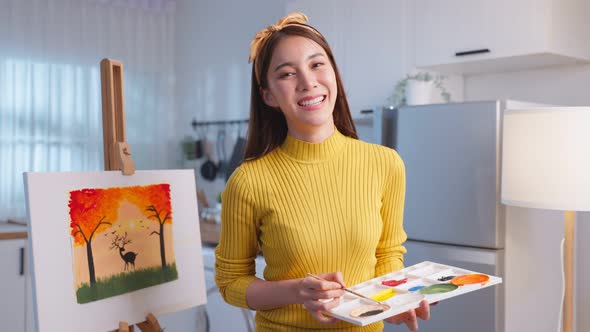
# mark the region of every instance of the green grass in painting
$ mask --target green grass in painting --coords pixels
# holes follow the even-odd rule
[[[178,275],[175,262],[164,269],[161,267],[155,267],[122,273],[105,279],[99,279],[94,287],[90,287],[89,283],[83,283],[76,292],[77,302],[81,304],[90,302],[126,293],[177,279]]]

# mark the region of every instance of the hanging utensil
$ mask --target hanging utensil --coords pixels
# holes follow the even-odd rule
[[[238,132],[236,142],[233,149],[228,165],[226,172],[225,177],[226,182],[235,170],[242,162],[244,158],[245,151],[246,145],[246,139],[242,137],[241,132],[241,125],[239,122],[237,125]]]
[[[207,159],[201,166],[201,176],[206,180],[210,181],[214,181],[217,175],[218,169],[217,164],[212,160],[210,144],[207,140],[205,135],[202,142],[205,155]]]
[[[194,142],[194,156],[197,160],[198,159],[202,158],[204,155],[204,149],[205,129],[203,128],[203,124],[199,124],[196,119],[192,119],[191,125],[196,133],[197,137],[195,141]]]
[[[225,178],[226,171],[228,166],[226,153],[225,146],[225,141],[226,135],[225,130],[223,127],[219,129],[217,139],[217,151],[219,160],[217,166],[218,170],[216,175],[221,178]]]

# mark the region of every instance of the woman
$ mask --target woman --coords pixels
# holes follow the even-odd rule
[[[224,299],[230,304],[256,310],[256,331],[289,331],[335,329],[342,331],[382,331],[382,322],[360,327],[336,319],[323,313],[337,306],[345,284],[353,285],[402,268],[405,249],[402,245],[406,238],[402,225],[405,184],[404,165],[397,153],[388,148],[359,141],[333,55],[325,39],[317,30],[306,24],[307,16],[294,12],[258,33],[251,44],[250,59],[253,63],[250,124],[244,162],[232,175],[222,196],[222,229],[220,242],[216,250],[216,282]],[[429,305],[424,300],[420,308],[388,319],[392,323],[406,323],[411,330],[417,329],[417,317],[429,319]],[[255,258],[261,251],[267,264],[263,280],[255,277]],[[325,282],[309,277],[308,273],[319,274]]]

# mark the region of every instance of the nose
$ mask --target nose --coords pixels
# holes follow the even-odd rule
[[[298,74],[298,89],[301,91],[308,91],[318,86],[317,80],[313,72],[309,70],[304,70],[306,71],[300,71]]]

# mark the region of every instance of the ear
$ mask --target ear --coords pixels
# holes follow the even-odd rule
[[[268,89],[260,88],[260,93],[264,102],[269,106],[274,108],[278,108],[279,106],[277,102],[275,101],[274,97],[270,91]]]

